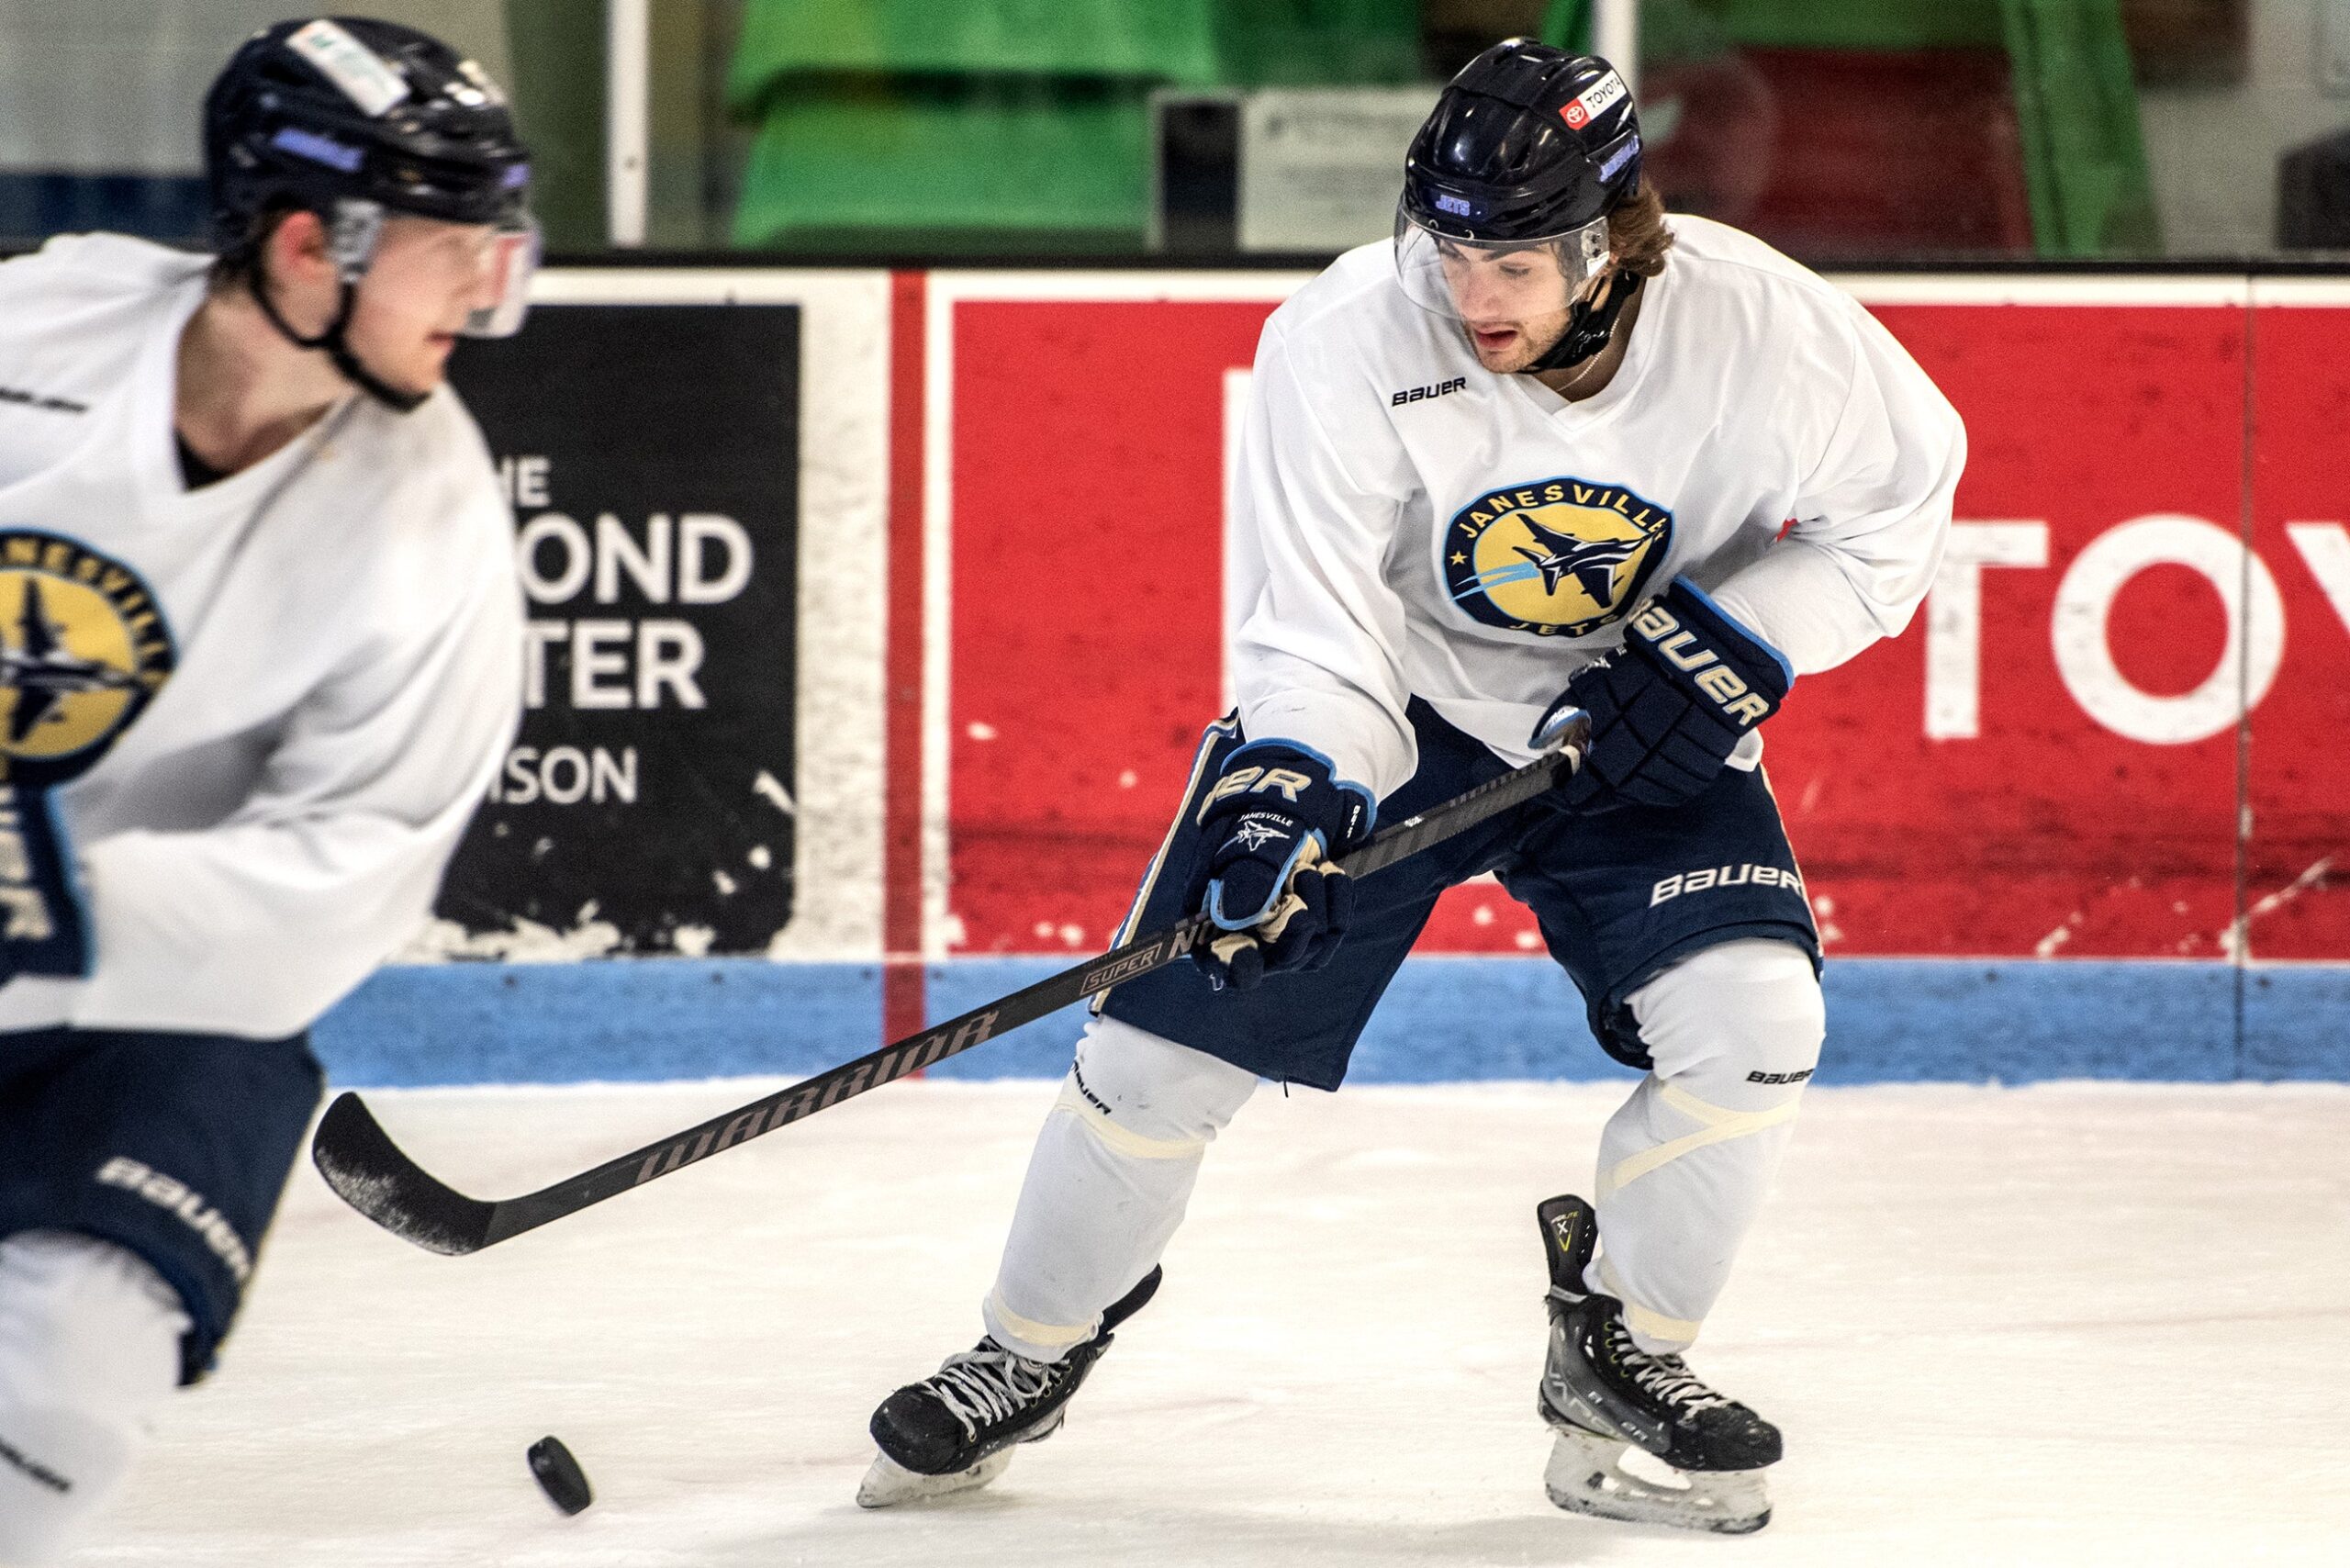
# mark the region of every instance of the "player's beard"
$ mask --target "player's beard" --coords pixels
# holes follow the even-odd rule
[[[1465,323],[1462,328],[1483,369],[1497,375],[1525,373],[1561,342],[1569,329],[1573,312],[1570,309],[1526,320],[1506,323],[1516,335],[1494,348],[1480,341],[1476,329]]]

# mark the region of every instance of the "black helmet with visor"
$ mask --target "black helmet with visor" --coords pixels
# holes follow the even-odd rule
[[[1607,217],[1638,185],[1641,146],[1632,97],[1621,75],[1606,61],[1515,38],[1483,51],[1449,84],[1408,151],[1395,230],[1395,262],[1406,296],[1427,310],[1460,319],[1463,287],[1472,271],[1514,253],[1539,250],[1556,261],[1555,268],[1516,269],[1507,304],[1519,319],[1573,311],[1568,334],[1534,369],[1560,368],[1604,346],[1617,311],[1637,286],[1636,274],[1595,313],[1582,294],[1608,256]]]
[[[204,141],[216,245],[222,255],[252,268],[255,297],[278,329],[298,344],[325,350],[346,376],[392,408],[413,409],[423,397],[388,386],[357,361],[343,340],[358,284],[374,260],[386,215],[404,214],[492,229],[485,263],[498,286],[498,303],[474,312],[461,330],[470,337],[504,337],[520,329],[539,251],[538,231],[526,206],[531,167],[503,93],[478,65],[427,33],[386,21],[356,17],[284,21],[256,33],[232,56],[208,91],[204,110]],[[281,319],[260,275],[259,251],[278,215],[306,209],[320,217],[343,290],[338,316],[323,334],[305,339]]]

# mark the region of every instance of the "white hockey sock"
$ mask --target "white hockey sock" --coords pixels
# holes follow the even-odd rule
[[[1255,1090],[1253,1073],[1111,1018],[1090,1024],[1071,1072],[1037,1139],[995,1285],[981,1309],[990,1334],[1007,1348],[1034,1358],[1054,1361],[1094,1332],[1103,1310],[1153,1268],[1181,1219],[1207,1145]]]
[[[1628,998],[1655,1068],[1606,1125],[1601,1145],[1595,1201],[1603,1254],[1588,1273],[1589,1284],[1622,1300],[1635,1342],[1653,1354],[1679,1350],[1692,1342],[1728,1279],[1734,1258],[1775,1172],[1824,1034],[1824,1007],[1809,958],[1791,943],[1751,938],[1703,949],[1658,975]]]
[[[189,1323],[180,1297],[146,1261],[120,1247],[76,1233],[42,1230],[0,1238],[0,1564],[19,1568],[51,1562],[69,1547],[73,1534],[118,1489],[150,1416],[178,1383],[181,1338]]]

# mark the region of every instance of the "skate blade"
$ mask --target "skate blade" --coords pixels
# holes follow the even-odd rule
[[[1010,1465],[1013,1451],[1009,1447],[985,1458],[969,1468],[940,1475],[916,1473],[878,1452],[860,1484],[856,1499],[860,1507],[877,1509],[913,1502],[925,1502],[983,1487],[1001,1476]]]
[[[1767,1524],[1772,1514],[1763,1471],[1674,1472],[1686,1484],[1663,1484],[1625,1470],[1622,1462],[1628,1444],[1579,1429],[1557,1428],[1557,1440],[1545,1473],[1546,1491],[1553,1504],[1565,1510],[1623,1522],[1652,1524],[1727,1534],[1751,1534]]]

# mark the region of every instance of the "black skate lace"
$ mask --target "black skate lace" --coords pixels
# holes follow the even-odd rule
[[[1734,1402],[1704,1383],[1678,1355],[1653,1355],[1639,1349],[1618,1319],[1608,1326],[1613,1356],[1644,1392],[1691,1415],[1709,1408],[1731,1406]]]
[[[930,1383],[941,1402],[974,1438],[982,1424],[1008,1419],[1048,1389],[1055,1370],[1052,1364],[1024,1358],[987,1339],[972,1350],[951,1356]]]

